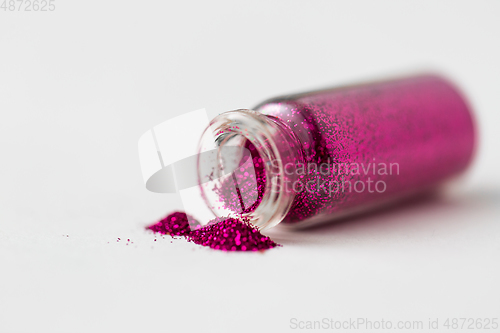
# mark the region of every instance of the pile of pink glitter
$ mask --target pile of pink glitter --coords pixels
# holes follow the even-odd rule
[[[253,226],[249,221],[232,218],[217,218],[209,222],[206,226],[202,227],[194,219],[182,212],[174,212],[158,222],[145,228],[154,232],[162,234],[167,234],[173,237],[178,236],[185,237],[188,241],[217,250],[228,251],[260,251],[270,249],[280,245],[271,240],[269,237],[262,235],[258,229]]]

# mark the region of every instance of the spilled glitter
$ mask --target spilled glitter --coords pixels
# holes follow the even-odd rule
[[[279,246],[268,237],[261,234],[259,230],[254,227],[249,221],[232,218],[228,218],[220,222],[210,224],[200,229],[195,230],[188,235],[188,240],[196,244],[209,247],[213,249],[227,251],[254,251],[265,250]]]
[[[185,213],[181,212],[174,212],[163,219],[152,225],[145,227],[155,233],[166,234],[173,236],[181,236],[189,234],[191,232],[191,228],[189,224],[189,218]]]
[[[189,224],[188,217],[185,213],[179,212],[174,212],[158,222],[145,228],[157,233],[166,234],[173,236],[181,236],[185,237],[187,241],[214,249],[225,251],[261,251],[273,248],[281,245],[277,244],[268,237],[264,235],[247,220],[232,218],[217,218],[210,221],[203,227],[195,226],[192,230]]]

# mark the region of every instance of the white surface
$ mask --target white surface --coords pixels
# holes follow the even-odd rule
[[[186,186],[194,186],[197,182],[191,180],[198,178],[196,166],[200,133],[202,133],[208,125],[210,121],[205,109],[200,109],[182,114],[164,121],[153,128],[145,132],[138,140],[138,155],[144,182],[147,189],[156,193],[176,193]],[[166,181],[165,173],[168,174],[168,181]]]
[[[209,120],[205,109],[187,112],[176,117],[169,119],[154,127],[154,132],[158,144],[158,148],[162,155],[163,165],[170,165],[197,154],[197,147],[199,142],[199,138],[209,123]]]
[[[1,151],[0,198],[0,332],[258,332],[290,332],[290,319],[307,320],[366,318],[372,321],[424,321],[460,317],[500,317],[500,213],[499,139],[500,81],[500,2],[463,2],[374,2],[237,2],[97,1],[55,1],[56,12],[0,12],[0,146]],[[232,109],[250,107],[271,96],[428,68],[440,70],[459,83],[476,109],[481,135],[480,151],[464,186],[452,196],[366,216],[337,225],[297,233],[271,232],[284,247],[263,254],[219,253],[180,241],[158,238],[141,228],[181,205],[177,196],[151,193],[144,189],[137,153],[137,141],[142,133],[168,118],[205,107],[211,116]]]

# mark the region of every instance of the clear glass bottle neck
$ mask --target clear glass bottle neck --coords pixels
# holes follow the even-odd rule
[[[295,196],[292,184],[297,181],[295,172],[286,172],[304,160],[300,142],[289,127],[276,117],[268,116],[256,111],[242,109],[224,113],[213,119],[203,134],[199,144],[198,173],[198,181],[204,201],[217,217],[236,216],[247,218],[256,226],[261,229],[269,228],[281,222],[292,206]]]

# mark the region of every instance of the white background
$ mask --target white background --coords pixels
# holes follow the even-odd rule
[[[0,332],[284,332],[291,331],[290,320],[351,319],[421,321],[438,318],[441,326],[447,318],[500,318],[500,178],[499,174],[500,74],[500,1],[298,1],[269,2],[201,1],[197,2],[139,1],[55,0],[55,12],[12,12],[0,10]],[[263,253],[224,253],[161,237],[146,232],[143,227],[182,205],[177,196],[148,193],[142,182],[137,153],[137,140],[143,132],[168,118],[205,107],[211,116],[235,108],[249,108],[271,96],[427,69],[447,75],[465,91],[476,112],[481,146],[463,187],[444,198],[412,204],[317,229],[293,233],[276,230],[269,232],[284,247]]]

